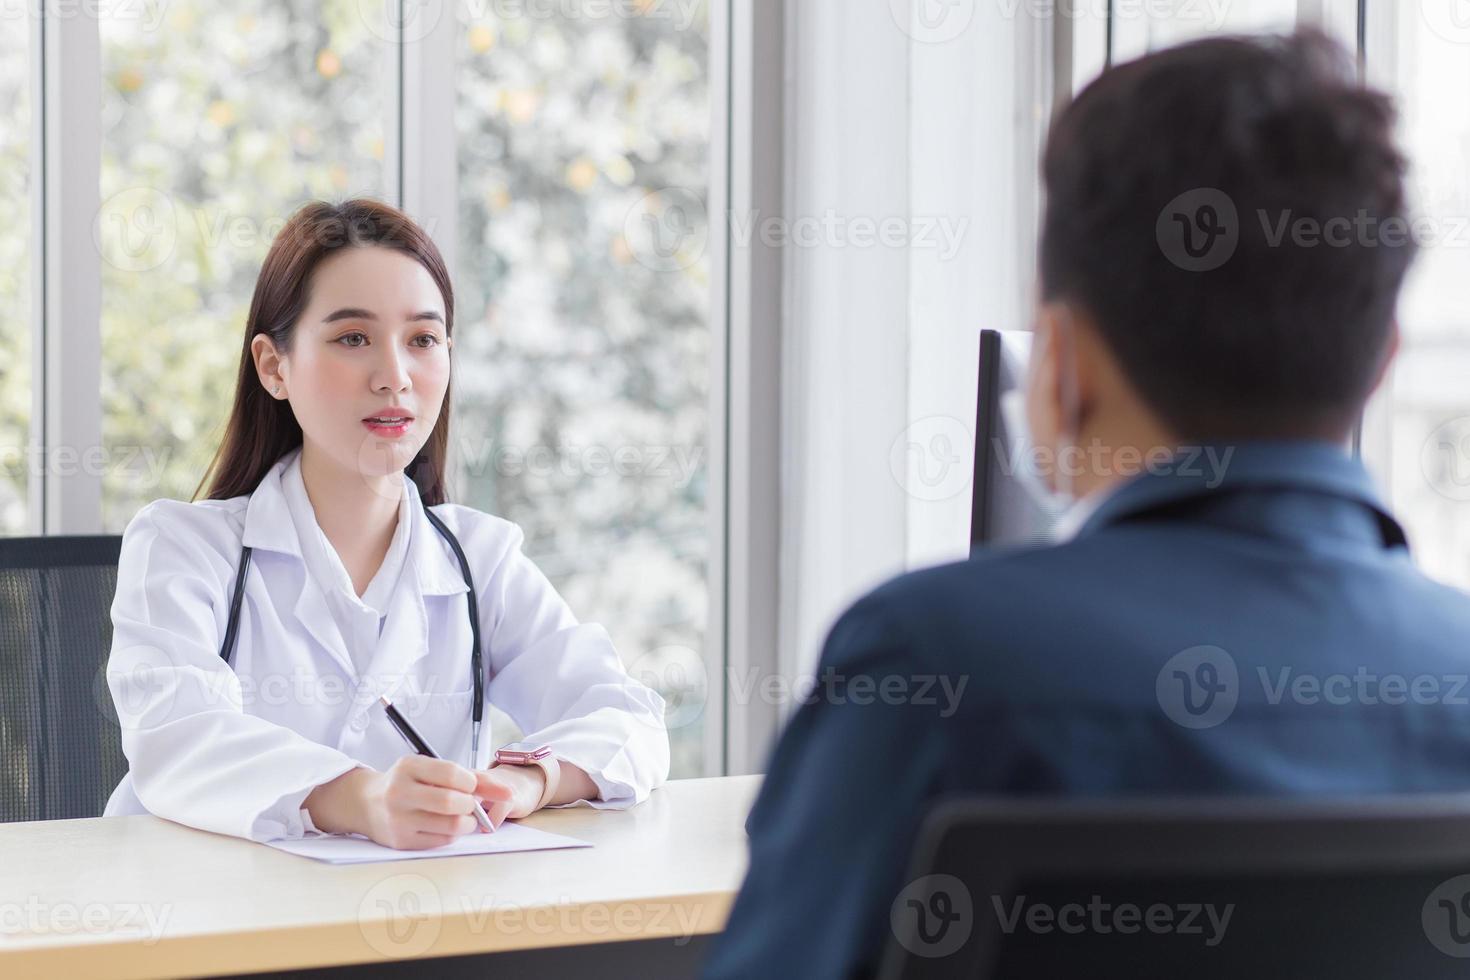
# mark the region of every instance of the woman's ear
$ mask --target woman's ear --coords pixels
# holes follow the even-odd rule
[[[261,332],[251,340],[251,353],[261,385],[274,396],[283,398],[286,394],[285,379],[283,372],[284,359],[269,336]]]

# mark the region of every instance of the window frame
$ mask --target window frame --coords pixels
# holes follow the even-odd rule
[[[52,472],[68,464],[59,454],[67,450],[79,457],[101,444],[100,252],[93,240],[93,226],[100,208],[100,126],[66,125],[69,120],[100,119],[101,66],[99,24],[93,17],[63,14],[57,0],[47,0],[42,17],[29,6],[32,52],[32,311],[33,367],[30,459],[40,461],[30,472],[28,523],[34,534],[88,534],[101,532],[101,474],[82,466],[64,479]]]

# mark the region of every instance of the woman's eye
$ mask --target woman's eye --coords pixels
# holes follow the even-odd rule
[[[361,332],[353,332],[337,338],[337,342],[352,348],[360,347],[367,344],[367,336]],[[431,349],[440,343],[439,338],[430,332],[414,338],[413,344],[424,349]]]

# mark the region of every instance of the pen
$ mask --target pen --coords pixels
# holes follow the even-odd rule
[[[418,754],[437,759],[441,758],[393,705],[386,696],[380,696],[380,700],[390,721],[398,732]],[[488,832],[494,832],[494,827],[477,798],[474,804],[474,813],[481,828]]]

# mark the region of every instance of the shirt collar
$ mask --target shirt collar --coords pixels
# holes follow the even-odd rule
[[[1404,531],[1384,507],[1364,466],[1334,443],[1306,441],[1265,441],[1180,448],[1165,465],[1159,465],[1103,494],[1074,535],[1080,539],[1127,517],[1184,501],[1244,488],[1311,491],[1355,502],[1370,510],[1375,518],[1385,547],[1408,548]]]
[[[379,569],[360,598],[340,557],[320,527],[319,520],[304,484],[299,451],[294,450],[281,475],[281,486],[303,556],[316,581],[346,599],[384,614],[387,607],[387,597],[397,585],[403,568],[406,548],[411,537],[412,527],[409,495],[404,493],[400,501],[394,533]]]
[[[1117,486],[1100,489],[1076,500],[1062,512],[1051,531],[1051,543],[1060,544],[1075,538],[1091,517],[1102,505],[1105,500],[1117,491]]]
[[[298,446],[284,454],[261,479],[247,504],[242,544],[253,549],[271,551],[294,556],[305,562],[302,542],[297,532],[283,479],[287,468],[298,459],[302,449]],[[450,595],[468,591],[461,568],[448,543],[426,518],[417,486],[405,474],[405,496],[400,513],[400,524],[407,515],[413,524],[407,531],[405,554],[416,575],[418,588],[423,595]]]

